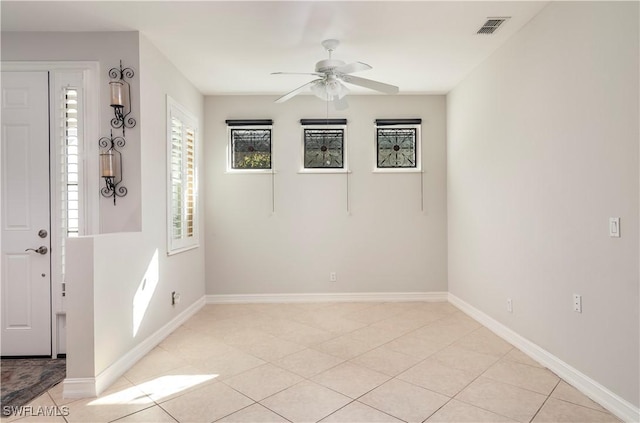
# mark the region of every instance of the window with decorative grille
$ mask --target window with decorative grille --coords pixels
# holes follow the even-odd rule
[[[226,121],[228,127],[229,141],[228,150],[227,171],[233,173],[271,173],[273,168],[272,157],[272,129],[273,121],[270,119],[243,119],[239,120],[231,119]]]
[[[420,133],[421,119],[376,119],[376,162],[375,167],[377,171],[421,171],[420,143]]]
[[[302,172],[343,172],[347,171],[346,136],[346,119],[302,119],[301,121],[303,136],[303,146],[302,151],[303,167]]]
[[[197,119],[183,108],[168,97],[168,147],[169,200],[168,211],[169,218],[168,227],[168,253],[175,253],[198,246],[197,165],[196,149],[197,135]]]

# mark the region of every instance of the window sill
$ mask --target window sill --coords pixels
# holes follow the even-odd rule
[[[199,244],[195,244],[193,245],[187,246],[179,248],[174,249],[169,251],[167,251],[167,256],[170,256],[182,253],[188,251],[198,248],[199,248]]]
[[[376,168],[371,172],[374,173],[386,174],[391,173],[424,173],[421,169],[413,168]]]
[[[343,174],[352,173],[350,170],[344,169],[303,169],[296,172],[299,174]]]
[[[277,171],[270,169],[227,169],[224,174],[274,174],[278,173]]]

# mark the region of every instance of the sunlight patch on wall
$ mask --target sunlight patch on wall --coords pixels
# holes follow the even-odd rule
[[[136,336],[148,307],[159,280],[159,273],[158,250],[156,249],[133,299],[133,336]]]

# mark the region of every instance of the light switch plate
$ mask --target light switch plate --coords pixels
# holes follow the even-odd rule
[[[618,217],[613,217],[609,219],[609,236],[612,237],[620,237],[620,218]]]

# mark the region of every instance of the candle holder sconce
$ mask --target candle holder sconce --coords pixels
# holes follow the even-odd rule
[[[130,68],[123,68],[121,60],[118,68],[115,67],[109,70],[108,76],[112,79],[109,83],[110,87],[110,104],[113,108],[115,117],[111,119],[111,126],[116,129],[121,128],[125,136],[125,128],[133,128],[136,124],[136,120],[132,117],[128,117],[131,112],[131,85],[126,81],[134,76],[134,71]]]
[[[98,144],[101,149],[100,156],[100,175],[105,181],[105,186],[100,189],[101,195],[108,198],[112,196],[115,207],[117,197],[122,197],[126,196],[128,191],[126,187],[120,185],[122,181],[122,156],[120,152],[116,147],[121,148],[125,146],[126,142],[123,137],[113,137],[112,132],[110,137],[103,137],[99,139]]]

